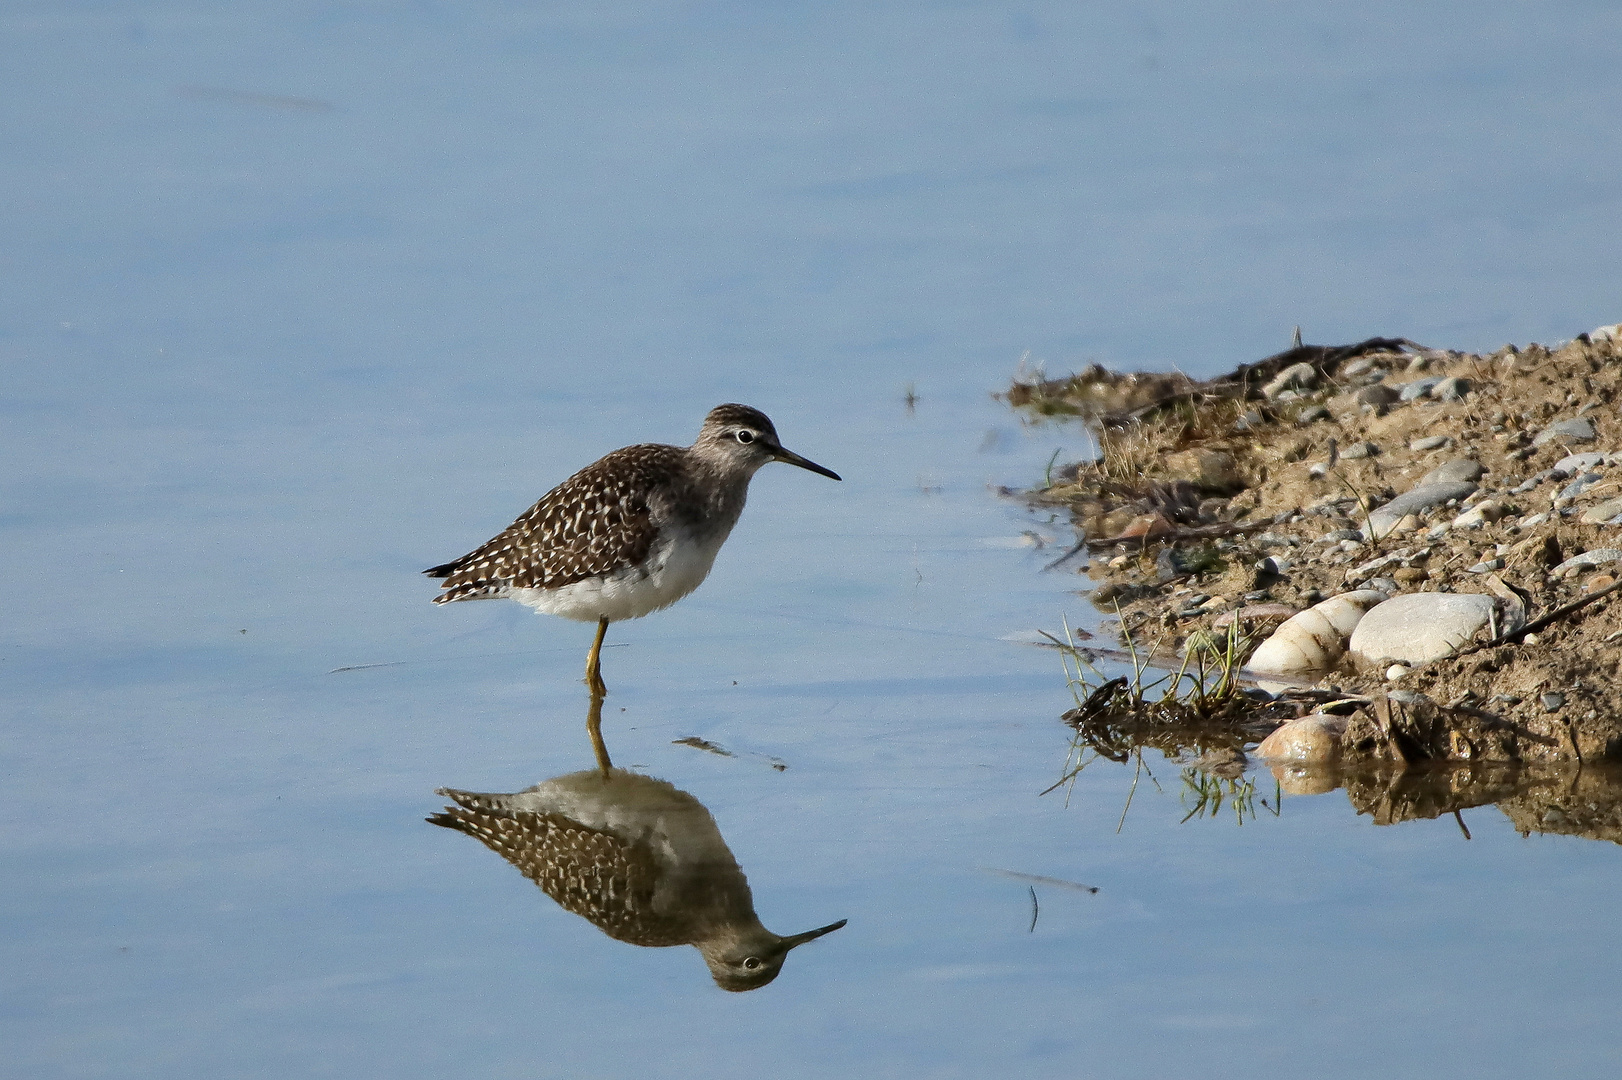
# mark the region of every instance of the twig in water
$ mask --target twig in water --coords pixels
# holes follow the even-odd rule
[[[1462,833],[1467,841],[1472,839],[1471,835],[1463,820],[1462,815],[1459,810],[1455,809],[1453,815]]]
[[[1038,917],[1039,911],[1037,896],[1033,886],[1028,886],[1032,909],[1031,921],[1028,929],[1028,933],[1034,933]]]

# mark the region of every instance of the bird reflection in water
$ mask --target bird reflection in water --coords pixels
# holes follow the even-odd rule
[[[589,727],[599,768],[556,777],[514,794],[477,793],[445,788],[437,792],[455,803],[426,820],[473,836],[511,863],[563,908],[585,918],[614,939],[650,948],[689,944],[698,947],[717,985],[729,991],[753,990],[774,981],[791,949],[845,926],[845,920],[785,938],[766,930],[755,913],[749,885],[707,809],[696,798],[664,781],[612,767],[600,737],[600,698],[595,698]]]

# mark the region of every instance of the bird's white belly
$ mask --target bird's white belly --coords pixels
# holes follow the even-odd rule
[[[706,577],[727,534],[722,533],[702,542],[669,528],[664,539],[657,543],[645,564],[556,588],[515,588],[508,595],[540,612],[588,622],[606,618],[612,622],[639,617],[671,605],[695,589]]]

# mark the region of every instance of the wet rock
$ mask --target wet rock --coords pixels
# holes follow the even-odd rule
[[[1347,725],[1346,718],[1325,714],[1315,713],[1288,722],[1269,735],[1255,750],[1255,756],[1268,761],[1289,762],[1323,765],[1332,764],[1339,759],[1341,740]]]
[[[1420,487],[1436,483],[1466,482],[1479,480],[1486,471],[1479,462],[1469,459],[1453,459],[1427,472],[1415,486]]]
[[[1312,387],[1316,385],[1318,376],[1312,365],[1307,363],[1298,363],[1282,370],[1274,379],[1264,386],[1262,392],[1264,397],[1269,400],[1277,400],[1284,391]]]
[[[1582,524],[1609,524],[1622,515],[1622,496],[1598,504],[1585,510],[1579,519]]]
[[[1478,489],[1474,482],[1460,481],[1419,486],[1399,496],[1373,511],[1369,516],[1368,529],[1373,539],[1378,539],[1391,533],[1398,522],[1409,514],[1416,514],[1432,507],[1442,505],[1451,500],[1463,500]]]
[[[1359,664],[1373,665],[1394,661],[1414,665],[1427,663],[1451,655],[1491,623],[1495,608],[1494,598],[1488,595],[1423,592],[1400,595],[1376,606],[1359,622],[1350,639],[1349,650]]]
[[[1443,379],[1430,389],[1429,395],[1435,399],[1445,401],[1460,401],[1471,391],[1472,385],[1469,380],[1461,377],[1451,377]]]
[[[1441,377],[1429,377],[1410,382],[1402,385],[1399,392],[1399,399],[1404,402],[1410,402],[1429,395],[1432,389],[1444,381]]]
[[[1382,602],[1386,594],[1370,590],[1360,590],[1331,597],[1290,618],[1256,649],[1248,664],[1253,670],[1279,674],[1328,668],[1339,658],[1345,649],[1346,641],[1368,609]]]
[[[1576,442],[1586,442],[1593,441],[1598,437],[1592,420],[1584,416],[1552,424],[1542,430],[1533,440],[1533,445],[1539,447],[1555,441]]]
[[[1156,582],[1162,584],[1190,573],[1190,568],[1187,558],[1183,552],[1168,547],[1161,550],[1156,559]]]
[[[1409,449],[1416,452],[1426,452],[1447,447],[1451,445],[1453,441],[1450,436],[1442,435],[1437,435],[1417,439],[1410,442]]]

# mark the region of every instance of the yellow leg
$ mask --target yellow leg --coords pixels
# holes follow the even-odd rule
[[[599,769],[605,778],[611,773],[612,765],[601,732],[601,715],[603,695],[592,693],[587,724],[588,733]]]
[[[600,654],[609,621],[607,618],[600,618],[594,642],[588,655],[585,680],[593,695],[599,697],[607,694],[607,689],[600,672]]]

